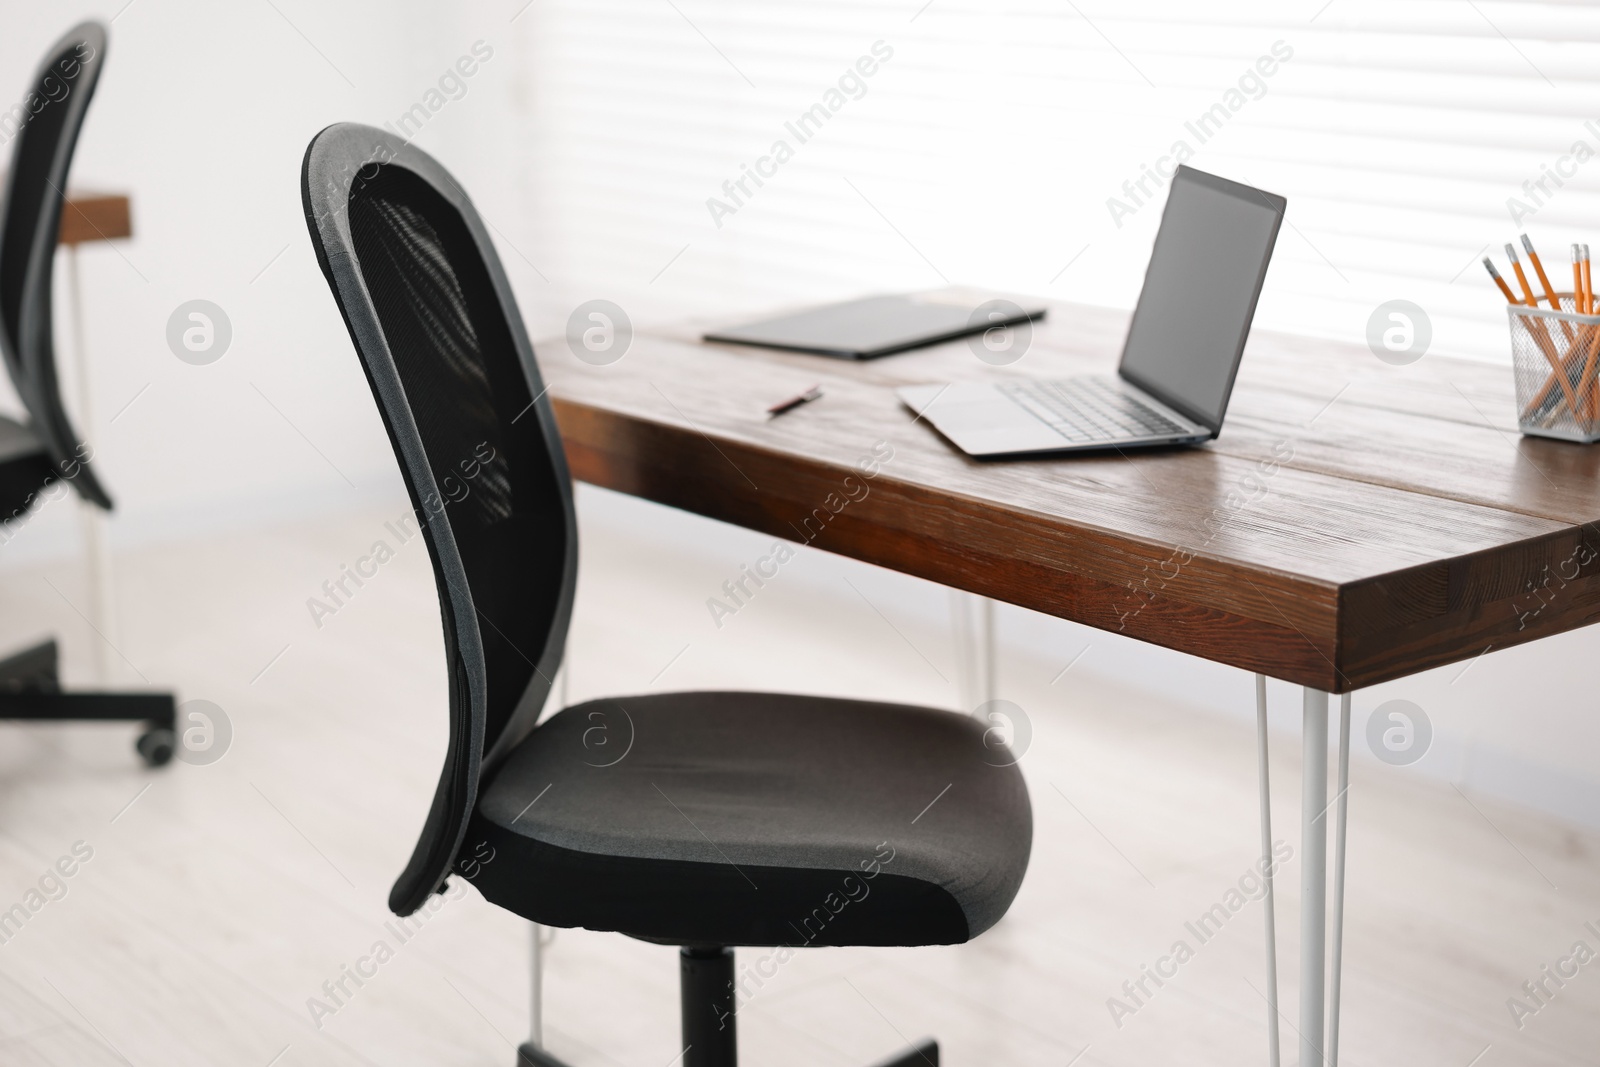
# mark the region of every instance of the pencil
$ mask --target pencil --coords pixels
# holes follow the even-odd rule
[[[1550,365],[1552,372],[1550,378],[1558,384],[1570,410],[1575,418],[1580,418],[1578,401],[1573,391],[1569,375],[1543,322],[1532,316],[1521,316],[1530,336]],[[1508,242],[1504,247],[1525,297],[1520,303],[1502,282],[1501,286],[1511,304],[1524,303],[1527,307],[1536,308],[1537,302],[1512,244]],[[1549,380],[1541,393],[1541,397],[1548,396]],[[1542,399],[1531,404],[1529,409],[1536,408]]]
[[[1577,328],[1577,340],[1569,349],[1568,367],[1576,370],[1576,382],[1581,398],[1580,408],[1576,413],[1581,421],[1594,419],[1596,403],[1591,380],[1596,356],[1600,353],[1600,335],[1592,324],[1579,324]],[[1587,251],[1585,246],[1575,243],[1571,246],[1573,262],[1574,288],[1573,300],[1575,313],[1582,315],[1593,314],[1594,305],[1591,273],[1587,261]],[[1543,394],[1549,396],[1548,386]]]
[[[1507,299],[1508,303],[1515,304],[1519,302],[1492,262],[1490,257],[1484,256],[1483,263],[1488,273]],[[1575,261],[1574,266],[1575,283],[1579,276],[1577,266]]]
[[[1519,235],[1524,249],[1544,292],[1547,301],[1552,309],[1558,311],[1562,310],[1559,298],[1528,235],[1524,233]],[[1574,337],[1572,326],[1563,319],[1560,324],[1563,335],[1567,341],[1570,350]]]
[[[1543,288],[1546,298],[1552,309],[1561,310],[1559,300],[1536,252],[1527,234],[1521,234],[1521,241],[1528,258]]]
[[[1543,322],[1535,317],[1526,317],[1524,320],[1531,334],[1553,367],[1559,367],[1559,359],[1554,348],[1554,342]],[[1525,298],[1522,303],[1531,308],[1537,308],[1537,300],[1512,244],[1508,242],[1504,247]],[[1513,297],[1512,302],[1518,303]]]
[[[1581,387],[1588,377],[1594,358],[1600,354],[1600,335],[1591,326],[1579,326],[1577,340],[1569,344],[1567,357],[1564,361],[1555,356],[1553,340],[1542,324],[1530,316],[1519,316],[1535,342],[1551,365],[1552,372],[1533,400],[1523,409],[1522,418],[1539,417],[1545,413],[1554,389],[1558,386],[1575,418],[1581,422],[1594,401],[1586,395],[1581,403],[1573,391],[1572,371],[1582,366],[1577,383]],[[1582,314],[1589,305],[1581,246],[1573,243],[1572,248],[1574,287],[1574,310]],[[1506,247],[1530,307],[1536,304],[1525,275],[1517,261],[1514,248],[1508,243]],[[1485,266],[1511,305],[1520,303],[1493,266],[1489,257],[1485,257]],[[1524,246],[1534,261],[1542,282],[1548,287],[1548,283],[1528,240],[1524,234]]]
[[[1579,379],[1579,389],[1585,393],[1584,415],[1591,420],[1594,416],[1595,399],[1590,395],[1593,385],[1591,380],[1594,372],[1596,356],[1600,351],[1596,346],[1600,343],[1600,336],[1592,324],[1585,328],[1588,335],[1588,350]],[[1594,311],[1594,298],[1592,283],[1589,248],[1584,244],[1579,246],[1581,251],[1581,269],[1584,292],[1584,313],[1593,315]]]
[[[1568,356],[1564,363],[1568,369],[1578,369],[1577,379],[1580,390],[1590,377],[1596,355],[1600,353],[1600,335],[1592,325],[1578,325],[1576,338],[1569,347]],[[1583,253],[1580,245],[1574,242],[1571,247],[1573,278],[1573,313],[1586,314],[1592,306],[1592,294],[1587,292],[1582,263]],[[1558,379],[1557,374],[1551,374],[1533,402],[1524,409],[1522,417],[1527,418],[1537,410],[1547,416],[1552,413],[1550,402]],[[1597,400],[1591,395],[1584,395],[1580,409],[1592,419]]]
[[[1509,241],[1504,247],[1525,298],[1524,302],[1527,306],[1536,307],[1537,301],[1513,246]]]
[[[1595,394],[1594,372],[1596,356],[1600,354],[1600,337],[1593,326],[1579,327],[1583,345],[1575,349],[1574,359],[1584,361],[1578,378],[1579,388],[1583,398],[1583,409],[1585,417],[1590,420],[1595,418],[1597,406],[1600,401]]]
[[[1594,283],[1589,277],[1589,245],[1578,246],[1584,250],[1584,315],[1595,315],[1595,288]]]
[[[1574,312],[1583,314],[1583,282],[1580,259],[1579,244],[1573,243],[1571,249],[1574,288],[1573,292],[1574,300]]]

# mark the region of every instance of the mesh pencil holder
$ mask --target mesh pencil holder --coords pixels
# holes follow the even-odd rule
[[[1558,294],[1561,310],[1512,305],[1508,309],[1520,428],[1526,434],[1582,443],[1600,441],[1600,315],[1576,314],[1573,293]]]

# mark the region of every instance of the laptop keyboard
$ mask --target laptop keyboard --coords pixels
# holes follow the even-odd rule
[[[1181,436],[1192,432],[1103,379],[1082,377],[1062,380],[1034,380],[1000,385],[1002,392],[1074,443],[1084,443],[1156,436]]]

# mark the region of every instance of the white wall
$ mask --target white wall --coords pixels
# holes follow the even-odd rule
[[[1600,103],[1582,71],[1585,52],[1518,38],[1519,47],[1563,86],[1557,95],[1469,11],[1439,35],[1449,5],[1238,4],[1183,21],[1190,5],[1079,5],[1092,21],[1022,4],[1001,17],[973,4],[665,4],[636,0],[443,3],[135,0],[112,25],[109,61],[74,164],[73,185],[132,192],[136,237],[81,252],[97,444],[118,509],[115,543],[188,537],[402,497],[365,383],[312,254],[299,208],[298,169],[306,141],[327,122],[394,120],[480,39],[496,53],[417,137],[462,179],[490,223],[534,336],[556,333],[578,301],[604,295],[646,322],[955,280],[1126,305],[1134,299],[1155,211],[1113,226],[1104,202],[1277,39],[1291,40],[1296,56],[1195,162],[1288,194],[1300,234],[1287,233],[1273,270],[1262,321],[1351,338],[1376,301],[1406,295],[1437,311],[1440,349],[1494,357],[1504,328],[1482,277],[1458,273],[1484,242],[1512,235],[1504,199],[1568,146]],[[1600,691],[1588,674],[1600,636],[1592,629],[1359,694],[1357,726],[1379,701],[1405,695],[1432,715],[1440,735],[1418,770],[1590,822],[1600,821]],[[1006,658],[1062,662],[1089,646],[1077,669],[1119,674],[1225,714],[1249,714],[1249,679],[1234,671],[1009,608],[1000,613]],[[896,55],[774,182],[718,229],[704,202],[880,38]],[[742,562],[750,535],[598,493],[583,494],[586,528],[641,529],[683,550]],[[45,46],[78,16],[115,14],[120,3],[39,6],[4,0],[0,92],[17,95]],[[166,350],[164,322],[181,301],[212,299],[233,319],[234,348],[213,366],[189,367]],[[77,549],[71,507],[51,505],[0,553],[0,567]],[[1593,216],[1600,166],[1536,217],[1534,236],[1555,250]],[[924,584],[884,573],[871,580],[887,609],[927,615],[943,604]],[[1539,19],[1554,7],[1482,3],[1493,19]],[[1562,6],[1561,18],[1591,39],[1595,12]],[[1275,692],[1276,722],[1291,730],[1296,706],[1288,691]],[[1108,39],[1158,83],[1145,86]]]
[[[151,536],[200,535],[215,528],[329,507],[346,507],[398,492],[391,454],[332,299],[316,265],[300,206],[299,167],[308,140],[332,121],[392,121],[436,85],[439,75],[481,38],[498,51],[422,131],[418,143],[430,144],[494,94],[509,98],[517,71],[505,18],[455,21],[421,0],[330,4],[291,0],[241,4],[183,0],[139,1],[127,6],[111,26],[108,59],[73,162],[72,187],[131,193],[135,235],[130,241],[84,246],[80,258],[95,418],[90,434],[119,507],[112,534],[123,545]],[[19,98],[46,47],[79,17],[113,17],[122,2],[33,5],[7,0],[0,43],[0,97]],[[164,340],[167,318],[179,304],[198,297],[216,302],[233,322],[232,348],[215,364],[194,367],[176,359]],[[71,548],[76,529],[69,507],[51,506],[5,550],[13,558]],[[71,372],[64,255],[58,258],[58,342]],[[478,168],[452,160],[465,180],[477,184]]]

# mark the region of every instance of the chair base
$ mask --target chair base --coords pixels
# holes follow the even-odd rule
[[[731,948],[716,946],[684,946],[680,951],[680,994],[684,1051],[681,1055],[681,1067],[737,1067],[736,1022],[733,1000],[734,980],[734,954]],[[934,1038],[924,1038],[871,1067],[939,1067],[939,1048]],[[518,1047],[518,1067],[570,1067],[547,1051],[528,1042]]]
[[[58,646],[52,639],[0,660],[0,720],[39,721],[133,721],[145,723],[146,728],[136,741],[136,749],[148,766],[161,766],[169,761],[176,751],[176,707],[171,693],[80,692],[65,693],[60,691]]]
[[[517,1067],[569,1067],[569,1065],[531,1043],[524,1043],[517,1048],[518,1056]]]
[[[939,1067],[939,1046],[934,1038],[925,1038],[876,1063],[870,1067]],[[571,1067],[566,1062],[528,1042],[518,1046],[518,1058],[517,1067]]]
[[[871,1066],[873,1067],[939,1067],[939,1048],[936,1039],[927,1036],[897,1053]]]

